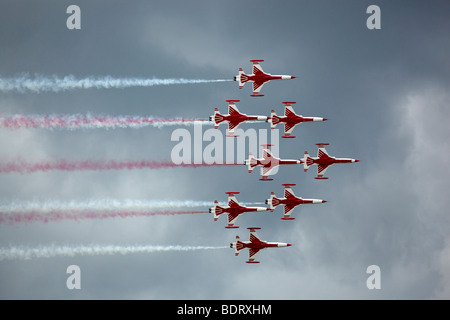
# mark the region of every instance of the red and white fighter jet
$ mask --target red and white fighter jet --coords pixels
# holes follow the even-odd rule
[[[238,216],[246,212],[259,212],[270,211],[271,209],[264,207],[248,207],[240,205],[234,195],[240,192],[226,192],[228,195],[228,206],[219,206],[217,199],[214,203],[214,207],[210,208],[209,212],[214,214],[214,221],[217,221],[219,215],[224,214],[228,215],[228,225],[224,228],[239,228],[238,226],[234,226],[234,224],[237,220]]]
[[[262,178],[258,180],[265,181],[270,181],[274,179],[266,178],[270,175],[274,174],[273,170],[280,165],[299,164],[303,163],[302,160],[285,159],[281,159],[273,156],[269,148],[272,144],[263,144],[263,158],[259,159],[255,158],[251,152],[249,154],[249,158],[245,160],[244,164],[248,166],[249,173],[251,173],[256,166],[261,166],[261,172]]]
[[[317,143],[318,147],[318,153],[317,157],[310,157],[307,151],[302,159],[304,166],[305,173],[312,164],[317,165],[317,175],[314,179],[328,179],[328,177],[323,177],[328,167],[336,163],[349,163],[358,162],[360,161],[355,159],[349,158],[338,158],[329,156],[324,146],[330,144],[326,143]]]
[[[284,206],[284,216],[280,219],[287,220],[294,220],[295,218],[290,217],[291,214],[295,207],[304,204],[313,204],[326,203],[326,200],[316,199],[304,199],[295,195],[290,186],[294,186],[297,184],[281,184],[285,187],[284,194],[284,198],[277,198],[273,192],[271,192],[270,198],[266,200],[266,204],[269,204],[269,208],[273,210],[276,206],[280,205]]]
[[[229,103],[228,110],[228,115],[223,115],[219,113],[218,108],[215,108],[214,115],[210,116],[210,121],[214,121],[216,130],[220,124],[225,121],[228,122],[228,132],[227,137],[238,137],[238,135],[234,135],[234,131],[235,131],[241,122],[248,121],[267,121],[268,117],[266,116],[247,115],[239,112],[238,108],[236,107],[235,102],[239,102],[241,100],[225,100]]]
[[[269,81],[274,80],[287,80],[297,78],[290,75],[272,75],[269,73],[265,73],[259,63],[265,60],[249,60],[253,63],[252,74],[245,74],[242,68],[239,68],[239,72],[237,76],[234,77],[234,81],[239,81],[239,88],[242,89],[246,82],[253,82],[253,94],[250,96],[264,96],[259,93],[264,84]]]
[[[285,104],[284,116],[277,116],[274,110],[271,111],[271,117],[267,120],[271,125],[271,129],[275,129],[276,125],[280,123],[284,123],[284,136],[281,138],[295,138],[295,136],[290,135],[296,125],[303,122],[311,122],[326,121],[326,118],[318,117],[304,117],[301,115],[297,115],[294,111],[291,105],[297,102],[285,101],[281,103]]]
[[[261,261],[256,261],[255,258],[258,252],[263,249],[273,247],[288,247],[292,245],[290,243],[274,242],[268,242],[260,240],[258,235],[255,230],[262,229],[257,227],[251,227],[247,229],[251,230],[250,231],[249,241],[241,241],[239,236],[236,236],[236,242],[230,244],[230,248],[235,248],[235,256],[238,256],[241,250],[245,249],[249,249],[249,260],[245,263],[258,263]]]

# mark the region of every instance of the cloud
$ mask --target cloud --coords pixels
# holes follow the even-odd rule
[[[417,88],[406,95],[400,105],[398,116],[403,118],[399,131],[402,135],[408,136],[411,141],[409,152],[403,163],[409,177],[408,184],[413,191],[417,200],[416,215],[424,230],[421,240],[424,252],[423,253],[428,255],[432,265],[430,267],[438,272],[442,281],[434,293],[435,297],[448,299],[450,291],[448,257],[450,238],[448,231],[450,227],[450,219],[445,208],[450,207],[450,200],[447,195],[450,188],[450,172],[444,168],[448,167],[448,160],[450,156],[450,147],[447,140],[450,135],[450,129],[446,120],[450,118],[450,95],[447,90],[439,85]]]
[[[372,144],[383,146],[380,153],[372,155],[360,181],[354,180],[345,186],[345,197],[338,206],[341,212],[348,212],[345,219],[350,219],[354,224],[354,233],[358,242],[348,247],[359,262],[379,264],[382,271],[382,296],[386,298],[429,299],[445,296],[448,292],[448,281],[449,275],[447,262],[450,220],[445,209],[449,207],[450,201],[447,195],[450,185],[450,173],[445,169],[450,150],[447,141],[450,134],[448,124],[440,119],[448,119],[449,113],[450,95],[440,84],[436,83],[426,85],[422,83],[401,92],[390,100],[386,117],[396,119],[368,144],[369,148]],[[354,202],[350,205],[344,205],[345,201]]]

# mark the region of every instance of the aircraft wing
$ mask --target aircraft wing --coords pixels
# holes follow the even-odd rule
[[[330,157],[325,148],[323,145],[319,145],[317,157],[320,158],[325,158]]]
[[[287,116],[294,116],[296,115],[291,105],[285,105],[285,110],[284,115]]]
[[[268,176],[269,175],[271,175],[274,168],[278,167],[278,161],[276,161],[280,159],[274,157],[271,152],[270,149],[266,148],[264,149],[263,150],[263,162],[264,164],[268,164],[267,166],[265,165],[261,167],[261,174],[264,178]]]
[[[332,165],[333,164],[328,165],[324,165],[320,164],[317,167],[317,177],[319,178],[323,178],[324,175],[328,167]]]
[[[258,95],[263,86],[265,82],[262,82],[257,81],[253,82],[253,93],[254,95]]]
[[[238,109],[236,105],[232,102],[230,102],[228,110],[229,115],[237,115],[241,114]]]
[[[296,197],[291,187],[289,186],[285,186],[284,195],[285,198],[289,198]]]
[[[272,154],[271,150],[269,148],[265,147],[264,149],[263,147],[263,159],[268,162],[269,161],[270,161],[275,158],[274,157]]]
[[[233,227],[239,215],[240,214],[229,214],[228,217],[228,223],[227,227]]]
[[[284,131],[286,136],[289,136],[292,132],[294,128],[297,124],[285,123],[284,126]]]
[[[228,135],[234,135],[234,132],[238,127],[241,122],[235,121],[230,121],[228,125]]]
[[[265,167],[261,167],[261,177],[262,175],[264,180],[267,176],[268,176],[272,174],[272,171],[278,166],[274,165],[276,166]]]
[[[235,196],[233,195],[235,194],[229,194],[228,199],[228,206],[232,207],[239,206],[239,204]]]
[[[265,74],[265,73],[260,65],[258,61],[251,61],[253,62],[253,66],[252,71],[254,75],[261,74]]]
[[[249,228],[250,230],[249,241],[252,242],[261,242],[261,241],[256,231],[254,230],[258,228]]]
[[[253,248],[249,249],[249,258],[248,262],[253,263],[251,262],[256,262],[255,259],[257,254],[260,250],[261,249],[256,249]]]
[[[255,243],[262,242],[259,237],[255,230],[260,228],[255,227],[251,227],[247,229],[251,230],[250,231],[249,240],[251,243]],[[250,248],[249,251],[249,261],[248,259],[247,263],[257,263],[260,261],[255,261],[255,260],[257,254],[261,249],[254,248]]]
[[[292,212],[296,206],[294,205],[285,205],[284,208],[284,219],[289,218]]]

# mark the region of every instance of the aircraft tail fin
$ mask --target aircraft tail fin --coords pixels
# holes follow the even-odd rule
[[[271,124],[271,129],[274,129],[279,122],[280,124],[280,117],[277,116],[275,111],[273,110],[271,110],[270,122]]]
[[[242,241],[240,241],[240,237],[238,236],[236,236],[235,251],[235,256],[238,256],[240,252],[244,247],[244,245]]]
[[[239,70],[238,74],[235,78],[236,81],[238,81],[239,86],[240,90],[249,79],[248,76],[244,73],[242,68],[239,68]]]
[[[217,221],[218,218],[220,214],[221,214],[225,211],[224,210],[221,206],[220,207],[217,200],[215,200],[214,203],[214,207],[212,208],[210,208],[210,212],[214,214],[214,221]]]
[[[217,129],[219,124],[223,122],[225,119],[225,117],[221,114],[219,113],[218,108],[215,108],[214,113],[213,120],[215,124],[215,128]]]
[[[309,155],[308,152],[305,151],[304,158],[302,159],[304,167],[304,171],[306,172],[311,165],[312,165],[314,161],[313,160]]]
[[[274,192],[271,192],[270,198],[266,200],[266,204],[268,204],[270,209],[273,210],[274,210],[275,207],[280,204],[280,200],[275,196]]]
[[[249,173],[251,173],[253,169],[257,166],[257,160],[250,151],[249,156],[249,158],[245,160],[245,164],[248,165],[248,169]]]

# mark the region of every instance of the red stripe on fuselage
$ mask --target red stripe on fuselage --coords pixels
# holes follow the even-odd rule
[[[352,162],[352,159],[339,158],[335,158],[327,156],[325,156],[321,158],[315,158],[317,159],[312,158],[314,164],[323,165],[329,165],[337,163],[345,163]]]
[[[260,241],[255,241],[247,243],[243,243],[243,247],[245,248],[252,249],[263,249],[269,247],[276,247],[279,245],[275,243],[269,243],[262,241],[258,240]]]
[[[280,80],[283,78],[280,76],[274,76],[266,74],[257,74],[255,75],[247,75],[247,81],[261,82],[265,82],[273,80]]]

